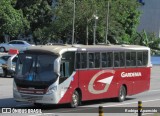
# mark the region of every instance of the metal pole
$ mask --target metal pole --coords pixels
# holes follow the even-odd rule
[[[96,33],[96,19],[95,17],[95,21],[94,30],[93,41],[93,45],[95,45]]]
[[[138,101],[138,116],[142,116],[142,101]]]
[[[95,45],[96,35],[96,30],[98,17],[97,14],[97,9],[96,12],[94,16],[95,20],[94,31],[93,35],[94,33],[93,38],[93,45]]]
[[[108,10],[107,11],[106,24],[106,45],[108,42],[107,43],[108,40],[108,32],[109,22],[108,24],[109,20],[109,2],[108,0],[108,5],[107,6]]]
[[[72,33],[72,47],[74,43],[74,32],[75,28],[74,30],[75,20],[75,0],[74,1],[74,5],[73,18],[73,26],[72,30],[73,28]]]
[[[86,45],[88,45],[88,35],[89,37],[88,30],[88,20],[87,18],[87,22],[86,31]]]
[[[104,106],[99,106],[99,116],[104,116],[103,107]]]

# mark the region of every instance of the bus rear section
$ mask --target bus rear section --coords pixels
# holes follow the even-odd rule
[[[151,63],[150,60],[150,52],[149,48],[145,48],[137,50],[133,49],[117,50],[106,50],[106,52],[102,51],[91,51],[87,52],[81,51],[76,54],[76,57],[79,62],[76,62],[77,64],[76,68],[79,76],[79,87],[82,91],[82,101],[97,99],[113,98],[117,98],[118,101],[124,101],[126,96],[128,95],[132,95],[140,93],[149,90],[150,86]]]

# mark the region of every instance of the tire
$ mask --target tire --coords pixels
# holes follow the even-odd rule
[[[126,90],[125,86],[122,85],[120,88],[119,93],[119,95],[117,99],[118,102],[123,102],[126,98]]]
[[[73,93],[70,105],[70,107],[74,108],[78,107],[78,106],[80,103],[80,97],[78,92],[77,91],[73,91],[75,92]]]
[[[6,49],[4,47],[0,47],[0,52],[6,52]]]
[[[7,70],[8,69],[3,69],[3,77],[7,77],[7,72],[8,74]]]

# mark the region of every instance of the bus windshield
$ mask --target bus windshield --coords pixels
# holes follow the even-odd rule
[[[16,67],[16,71],[15,80],[18,80],[17,83],[19,82],[19,84],[21,83],[25,83],[29,85],[34,83],[34,85],[39,85],[40,87],[40,84],[47,84],[55,82],[58,76],[57,75],[54,71],[54,62],[57,57],[57,56],[45,54],[19,54],[18,59],[17,65]]]

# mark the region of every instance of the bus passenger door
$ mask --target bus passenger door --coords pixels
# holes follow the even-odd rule
[[[59,85],[59,92],[60,92],[59,94],[61,98],[62,98],[61,103],[70,102],[71,96],[74,90],[78,85],[77,86],[78,82],[75,76],[74,63],[75,56],[73,55],[76,53],[72,52],[67,52],[63,54],[61,59],[60,70]]]

